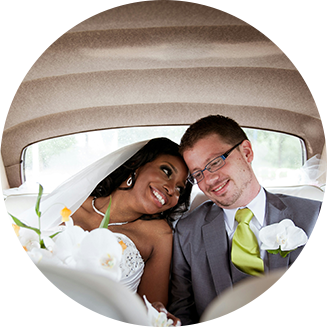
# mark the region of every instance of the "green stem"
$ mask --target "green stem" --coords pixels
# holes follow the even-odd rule
[[[39,228],[40,233],[39,236],[39,241],[41,248],[42,246],[41,231],[41,223],[40,219],[41,221],[40,216],[38,216]]]
[[[109,204],[104,217],[100,224],[99,228],[103,228],[108,229],[108,227],[110,219],[110,213],[112,198],[110,194],[110,197]]]

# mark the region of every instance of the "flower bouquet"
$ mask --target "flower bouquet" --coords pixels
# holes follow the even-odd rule
[[[39,184],[39,190],[35,208],[35,213],[38,219],[38,226],[29,226],[9,213],[14,222],[13,227],[24,249],[35,264],[55,265],[103,275],[114,281],[119,282],[121,278],[122,270],[120,266],[122,255],[126,247],[123,241],[118,241],[114,233],[108,229],[110,217],[111,197],[108,208],[102,221],[99,227],[89,232],[83,230],[80,226],[75,226],[71,217],[71,210],[64,206],[60,213],[62,217],[62,224],[51,230],[42,230],[42,214],[40,210],[40,205],[43,192],[43,187]],[[149,325],[157,327],[168,327],[172,325],[172,320],[167,318],[166,313],[157,311],[144,297],[144,301],[147,308]]]
[[[85,231],[82,228],[75,226],[71,217],[71,210],[65,207],[61,210],[62,224],[51,230],[42,230],[42,214],[40,210],[40,205],[43,192],[43,187],[40,185],[35,207],[35,213],[38,219],[38,226],[29,226],[9,213],[14,222],[13,227],[23,247],[32,260],[36,264],[43,263],[53,265],[65,266],[69,268],[82,270],[102,274],[116,281],[121,280],[121,272],[120,263],[124,248],[124,244],[119,243],[115,235],[108,228],[110,216],[111,199],[105,215],[99,227],[91,232]]]

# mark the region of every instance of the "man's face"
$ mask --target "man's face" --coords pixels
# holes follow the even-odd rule
[[[232,151],[226,159],[223,167],[212,173],[207,170],[203,172],[204,176],[203,180],[199,182],[199,188],[214,202],[220,207],[228,209],[236,208],[247,205],[258,194],[260,187],[252,170],[251,163],[253,160],[253,153],[250,141],[245,140],[237,148]],[[185,161],[189,168],[191,174],[197,170],[203,170],[210,161],[230,150],[233,146],[222,141],[219,135],[212,134],[200,140],[191,148],[186,150],[183,155]]]

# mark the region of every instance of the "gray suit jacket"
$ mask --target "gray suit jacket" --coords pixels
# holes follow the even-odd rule
[[[209,200],[203,204],[187,216],[178,222],[174,236],[174,248],[172,265],[170,301],[168,311],[181,319],[183,325],[197,323],[200,317],[209,303],[225,290],[232,287],[236,283],[244,278],[253,277],[240,271],[231,263],[228,237],[225,228],[223,210]],[[310,237],[320,210],[321,202],[278,194],[273,194],[266,191],[267,198],[266,213],[265,217],[267,225],[273,224],[287,218],[292,220],[296,226],[302,228]],[[297,258],[303,247],[300,247],[289,254],[286,258],[276,255],[267,253],[266,268],[270,270],[289,267]]]

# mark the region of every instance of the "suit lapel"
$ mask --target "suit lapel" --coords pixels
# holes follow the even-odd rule
[[[228,257],[228,245],[227,236],[225,228],[224,217],[223,212],[220,208],[215,205],[213,205],[211,210],[208,214],[206,218],[207,223],[202,226],[202,236],[204,240],[204,244],[210,269],[212,274],[217,295],[221,293],[223,290],[232,286],[232,283],[230,275],[230,269]]]
[[[270,193],[266,191],[267,198],[266,203],[266,212],[265,217],[267,226],[275,223],[279,223],[282,220],[288,218],[292,218],[287,216],[287,207],[281,199],[277,195]],[[266,251],[267,259],[267,265],[269,271],[275,269],[287,268],[289,264],[289,256],[283,258],[278,254],[271,254]]]
[[[228,237],[226,233],[223,210],[214,204],[206,217],[206,223],[202,227],[202,235],[204,242],[205,249],[209,265],[213,279],[217,295],[227,288],[232,287],[233,283],[231,276],[229,254]],[[265,218],[267,225],[277,223],[284,219],[292,217],[287,216],[287,207],[279,197],[266,191],[267,198]],[[289,264],[289,256],[283,259],[280,255],[276,255],[266,252],[267,256],[267,266],[268,270],[287,268]]]

